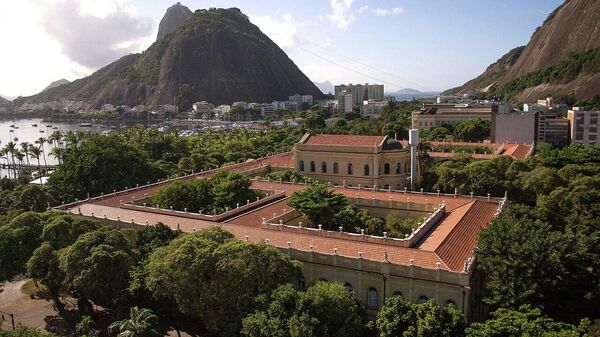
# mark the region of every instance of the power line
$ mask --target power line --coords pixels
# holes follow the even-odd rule
[[[299,46],[298,48],[303,50],[308,53],[325,61],[331,63],[347,70],[353,72],[362,76],[370,78],[376,81],[385,83],[394,86],[401,88],[403,86],[396,83],[391,82],[381,79],[372,76],[358,71],[349,67],[343,65],[331,60],[324,57],[305,48],[306,47]]]
[[[346,59],[350,61],[361,65],[370,69],[378,72],[395,78],[401,81],[406,82],[421,88],[428,91],[434,91],[429,88],[413,81],[408,80],[404,78],[398,76],[392,73],[374,67],[359,60],[354,59],[343,54],[322,46],[310,41],[303,41],[309,43],[331,53],[335,55]],[[403,85],[398,87],[404,87]]]

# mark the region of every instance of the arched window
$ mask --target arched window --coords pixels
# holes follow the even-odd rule
[[[401,163],[398,162],[396,165],[396,175],[400,175],[401,173]]]
[[[305,169],[304,164],[304,161],[300,161],[299,164],[299,169],[302,173]]]
[[[316,170],[316,165],[314,161],[311,161],[310,164],[310,172],[315,172]]]
[[[425,303],[429,301],[429,298],[427,296],[423,295],[421,295],[418,299],[418,303]]]
[[[333,172],[334,174],[338,174],[339,172],[339,166],[337,162],[334,162],[333,167]]]
[[[365,165],[364,168],[364,174],[365,176],[369,176],[370,172],[370,170],[369,165]]]
[[[389,189],[390,187],[390,185],[386,184],[384,185],[384,189]]]
[[[370,309],[374,309],[374,310],[378,308],[378,290],[373,287],[372,287],[367,290],[367,307]]]
[[[390,165],[389,163],[385,163],[384,168],[384,174],[389,175],[390,173]]]
[[[322,162],[321,167],[322,173],[327,173],[327,166],[326,162]]]
[[[353,175],[353,168],[352,164],[348,164],[347,168],[348,174],[349,175]]]

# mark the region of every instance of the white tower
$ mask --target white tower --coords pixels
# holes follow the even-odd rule
[[[409,129],[409,143],[411,154],[411,167],[410,176],[411,190],[414,190],[418,177],[417,152],[417,148],[420,142],[419,137],[419,129]]]

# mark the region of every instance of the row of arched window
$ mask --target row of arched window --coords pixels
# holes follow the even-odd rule
[[[370,166],[367,164],[363,166],[363,176],[370,176]],[[389,175],[391,171],[391,165],[388,163],[384,163],[384,174]],[[328,173],[328,166],[326,162],[321,162],[321,173]],[[395,174],[400,175],[402,172],[402,163],[398,162],[395,169]],[[347,175],[353,175],[354,173],[353,165],[350,162],[347,166]],[[333,174],[339,174],[339,165],[336,161],[333,164]],[[310,172],[316,172],[316,165],[315,161],[311,161],[309,169]],[[304,161],[299,161],[299,170],[303,173],[305,170],[305,165]],[[408,163],[404,163],[404,172],[408,172]]]
[[[378,291],[375,287],[371,287],[367,289],[367,308],[375,310],[379,308],[379,300]],[[430,301],[429,297],[425,296],[426,295],[422,295],[418,297],[418,303],[424,303]],[[349,292],[353,292],[353,285],[347,282],[343,285]],[[456,306],[456,304],[453,300],[449,299],[444,303],[447,305],[451,305]],[[403,297],[403,295],[400,291],[396,291],[392,296],[399,296]],[[321,277],[320,281],[328,281]]]

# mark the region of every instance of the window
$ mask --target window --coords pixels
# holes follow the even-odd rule
[[[333,172],[334,174],[338,174],[339,172],[339,166],[337,162],[334,162],[333,167]]]
[[[396,165],[396,175],[402,174],[401,173],[401,163],[398,162]]]
[[[347,169],[348,167],[347,172],[348,170],[348,175],[353,175],[353,168],[352,164],[348,164]]]
[[[316,165],[314,161],[311,161],[310,164],[310,172],[315,172],[316,170]]]
[[[384,174],[389,175],[390,173],[390,165],[389,163],[385,163],[384,168]]]
[[[425,303],[429,301],[429,298],[427,296],[423,295],[421,295],[418,299],[418,303]]]
[[[299,164],[299,169],[302,173],[305,169],[304,164],[304,161],[300,161]]]
[[[374,310],[378,308],[378,290],[372,287],[367,290],[367,307],[370,309],[374,309]]]
[[[446,305],[448,306],[452,306],[457,307],[455,302],[453,300],[449,299],[446,301]]]
[[[326,162],[322,162],[321,167],[322,173],[327,173],[327,166]]]
[[[370,172],[370,170],[369,165],[365,165],[364,168],[364,174],[365,176],[369,176]]]
[[[384,189],[389,189],[390,187],[390,185],[386,184],[384,185]]]

